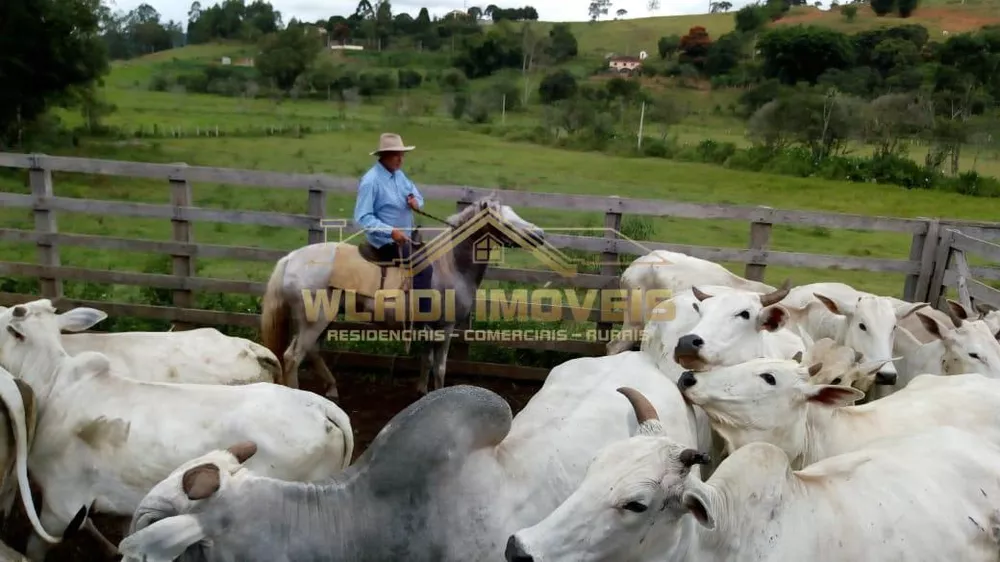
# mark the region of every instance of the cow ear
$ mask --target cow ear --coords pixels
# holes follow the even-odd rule
[[[760,328],[771,332],[775,332],[785,326],[789,320],[789,312],[781,305],[773,305],[762,310],[759,324]]]
[[[808,401],[829,406],[846,406],[854,404],[857,400],[864,397],[864,393],[852,387],[836,385],[808,385],[813,387],[807,391]]]
[[[684,506],[701,525],[709,530],[715,530],[715,525],[714,507],[710,497],[701,486],[692,486],[684,491],[682,495],[682,502]]]
[[[57,315],[58,325],[61,331],[75,332],[79,332],[90,328],[99,322],[107,318],[108,315],[103,311],[87,307],[78,307]]]
[[[169,562],[181,556],[187,548],[206,538],[206,534],[198,520],[194,515],[184,514],[163,519],[123,539],[119,545],[119,550],[125,559],[143,560],[147,562]]]
[[[836,303],[831,299],[818,293],[814,293],[814,297],[820,301],[831,313],[838,315],[844,315],[844,312],[842,312]]]
[[[930,334],[939,339],[944,339],[944,333],[940,324],[936,319],[927,315],[917,312],[916,314],[923,326]]]
[[[803,352],[801,351],[797,351],[799,352],[796,352],[792,359],[798,363],[802,363],[803,356]]]

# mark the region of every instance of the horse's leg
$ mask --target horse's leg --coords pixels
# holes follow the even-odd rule
[[[297,333],[292,339],[283,356],[283,384],[290,388],[299,389],[298,369],[303,359],[304,355],[298,356],[296,352],[300,338]]]
[[[323,363],[316,348],[317,341],[329,323],[323,320],[306,323],[298,333],[289,349],[285,354],[286,378],[290,381],[294,380],[296,384],[293,388],[298,388],[298,380],[297,369],[306,357],[316,358],[314,362],[318,365]],[[329,369],[322,365],[318,370],[328,387],[325,394],[328,398],[335,399],[337,395],[335,379]]]
[[[428,382],[432,375],[435,355],[435,351],[437,347],[433,342],[425,342],[426,349],[422,351],[424,361],[421,362],[417,385],[417,391],[422,396],[428,394]],[[426,372],[422,369],[425,363],[428,366]]]
[[[308,357],[328,386],[326,393],[326,397],[334,401],[339,401],[339,394],[334,375],[328,367],[320,353],[317,345],[314,345],[307,354]]]
[[[452,338],[452,334],[454,330],[454,325],[444,329],[445,335],[444,341],[440,342],[435,342],[432,347],[434,350],[431,367],[434,376],[433,385],[434,390],[443,388],[445,379],[447,358],[448,352]]]

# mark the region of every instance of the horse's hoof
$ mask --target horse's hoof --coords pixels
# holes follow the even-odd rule
[[[339,404],[339,394],[336,388],[331,388],[326,391],[325,396],[328,399],[334,402]]]

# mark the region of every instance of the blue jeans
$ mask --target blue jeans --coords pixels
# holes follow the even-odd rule
[[[378,248],[379,259],[386,261],[399,260],[401,256],[404,261],[402,265],[406,265],[406,260],[409,260],[412,254],[413,248],[409,242],[405,242],[404,244],[400,245],[393,243],[387,244]],[[412,289],[425,290],[433,288],[431,284],[433,272],[433,267],[431,263],[427,262],[422,264],[423,269],[414,275],[412,281]],[[418,310],[422,313],[428,313],[431,309],[431,301],[426,298],[422,299],[418,298]]]

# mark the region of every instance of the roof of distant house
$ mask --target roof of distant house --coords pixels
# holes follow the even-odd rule
[[[608,59],[612,61],[629,62],[641,62],[640,58],[633,56],[613,56]]]

